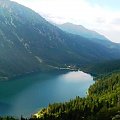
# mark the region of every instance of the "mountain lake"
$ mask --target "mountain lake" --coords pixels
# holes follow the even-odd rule
[[[46,107],[50,104],[54,103],[55,102],[63,102],[71,100],[69,99],[74,99],[76,96],[85,97],[87,93],[88,88],[94,83],[93,78],[92,76],[81,71],[71,71],[69,72],[64,72],[44,73],[39,73],[22,77],[11,80],[5,81],[0,81],[0,116],[2,116],[11,115],[16,117],[20,117],[21,115],[25,117],[30,117],[32,113],[33,114],[35,113],[42,108]]]

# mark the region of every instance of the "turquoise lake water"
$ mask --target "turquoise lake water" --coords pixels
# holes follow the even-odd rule
[[[71,71],[73,72],[67,72],[45,73],[41,73],[27,76],[19,78],[13,80],[5,81],[0,81],[0,115],[4,116],[7,115],[17,116],[17,117],[22,115],[26,117],[27,115],[27,117],[41,109],[41,108],[46,107],[50,104],[49,103],[59,102],[70,101],[68,100],[73,99],[77,96],[81,96],[82,97],[86,96],[87,91],[90,85],[91,85],[94,83],[93,78],[92,76],[81,71],[75,71],[77,72]]]

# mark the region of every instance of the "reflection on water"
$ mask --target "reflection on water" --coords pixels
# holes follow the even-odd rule
[[[81,71],[76,71],[78,72],[70,72],[62,76],[63,77],[65,81],[72,82],[81,82],[84,81],[82,82],[90,81],[90,83],[93,78],[92,76],[85,73]]]
[[[76,97],[77,96],[81,96],[81,97],[85,96],[88,88],[94,81],[93,82],[93,77],[83,72],[79,71],[75,72],[61,73],[42,73],[28,76],[14,80],[8,81],[1,81],[0,84],[0,115],[11,115],[18,116],[22,115],[25,116],[29,116],[41,108],[48,106],[49,103],[60,102],[67,101]]]

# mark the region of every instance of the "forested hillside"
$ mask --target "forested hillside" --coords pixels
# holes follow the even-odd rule
[[[100,63],[89,65],[89,67],[84,68],[83,71],[90,73],[94,76],[99,76],[107,74],[114,71],[119,71],[120,69],[120,59],[116,60],[112,60],[106,61]]]
[[[95,84],[90,87],[88,92],[88,96],[85,98],[76,97],[74,100],[70,100],[69,102],[61,103],[56,103],[48,106],[47,108],[43,109],[39,112],[38,113],[38,119],[43,120],[113,120],[111,119],[116,120],[117,117],[119,117],[120,103],[120,72],[115,72],[117,73],[112,73],[107,76],[104,76],[96,81]],[[30,119],[34,119],[37,117],[33,116],[34,117]]]

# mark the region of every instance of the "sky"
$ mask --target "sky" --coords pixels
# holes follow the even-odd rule
[[[120,0],[13,0],[11,1],[15,1],[32,9],[37,12],[47,20],[55,23],[60,24],[68,22],[79,25],[82,25],[87,28],[98,32],[99,33],[104,35],[109,39],[113,41],[113,42],[120,43]]]

